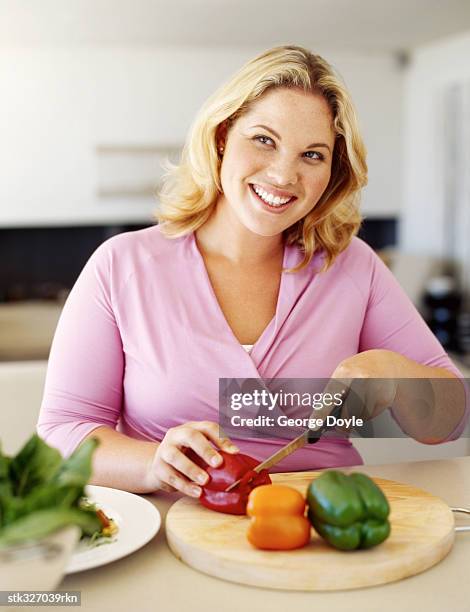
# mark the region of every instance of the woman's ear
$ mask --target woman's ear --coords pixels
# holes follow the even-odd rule
[[[219,155],[223,155],[225,148],[228,126],[228,121],[223,121],[218,127],[216,133],[216,144]]]

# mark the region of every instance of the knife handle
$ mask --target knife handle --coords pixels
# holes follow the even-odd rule
[[[310,446],[311,445],[316,443],[321,439],[323,431],[316,431],[308,430],[307,435],[307,442]]]

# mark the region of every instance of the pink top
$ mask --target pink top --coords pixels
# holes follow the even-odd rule
[[[307,268],[298,273],[283,273],[275,316],[248,354],[236,339],[226,321],[215,296],[193,234],[177,239],[166,239],[157,226],[116,236],[103,243],[89,259],[65,304],[52,345],[37,432],[67,457],[88,433],[103,424],[138,439],[161,440],[168,429],[188,421],[203,420],[218,422],[218,378],[329,378],[341,360],[365,350],[379,348],[395,351],[425,365],[443,367],[461,376],[386,266],[365,243],[356,237],[326,273],[317,274],[323,255],[317,254]],[[309,469],[360,464],[363,460],[348,439],[323,440],[294,453],[276,466],[279,471]],[[275,451],[286,440],[233,439],[242,451],[261,460]],[[287,246],[284,255],[284,268],[294,267],[302,257],[297,247]]]

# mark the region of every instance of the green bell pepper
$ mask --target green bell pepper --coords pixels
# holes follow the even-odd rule
[[[390,509],[388,502],[382,491],[368,476],[358,473],[347,475],[337,470],[331,470],[325,472],[310,484],[307,492],[308,512],[309,519],[316,531],[331,545],[342,550],[352,550],[360,548],[370,548],[383,542],[390,535],[390,524],[388,520]]]

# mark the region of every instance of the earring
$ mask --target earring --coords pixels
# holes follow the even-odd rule
[[[218,148],[220,154],[223,154],[224,150],[224,147],[222,146],[220,146],[219,149]]]

